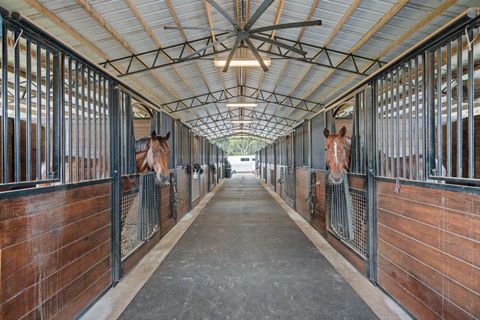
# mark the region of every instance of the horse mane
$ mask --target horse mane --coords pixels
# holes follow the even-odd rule
[[[151,138],[149,137],[143,137],[135,141],[135,151],[136,153],[143,152],[147,151],[150,147],[150,142]]]

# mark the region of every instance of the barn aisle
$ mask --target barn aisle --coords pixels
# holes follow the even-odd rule
[[[375,315],[287,215],[254,175],[237,175],[231,179],[227,179],[160,266],[123,312],[120,319],[375,319]]]

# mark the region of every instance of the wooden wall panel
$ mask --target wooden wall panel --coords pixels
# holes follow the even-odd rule
[[[378,256],[378,272],[380,285],[418,318],[457,319],[471,319],[480,316],[480,197],[477,195],[409,185],[401,185],[400,191],[396,194],[394,182],[377,181]]]
[[[110,183],[100,183],[95,185],[81,186],[44,193],[37,192],[27,195],[0,200],[0,239],[1,261],[0,278],[1,282],[0,291],[1,302],[0,319],[18,319],[22,317],[40,319],[72,319],[111,284],[110,254],[111,250],[110,201]]]
[[[312,183],[315,183],[315,198],[314,213],[314,217],[311,221],[312,226],[324,236],[326,236],[326,186],[327,172],[320,170],[315,170],[315,180],[317,180]]]
[[[295,176],[296,182],[296,211],[301,214],[306,221],[310,222],[310,202],[308,198],[310,190],[310,182],[309,184],[310,176],[310,172],[308,168],[296,168],[296,178]]]
[[[189,210],[189,208],[190,176],[185,169],[178,168],[176,171],[177,193],[177,209],[176,207],[177,221],[179,221]]]

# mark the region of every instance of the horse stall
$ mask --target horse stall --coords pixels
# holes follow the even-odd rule
[[[19,16],[12,16],[2,10],[1,34],[0,191],[0,211],[1,319],[34,318],[75,318],[135,265],[175,224],[190,208],[190,175],[187,171],[190,160],[190,129],[161,111],[153,102]],[[200,164],[205,173],[200,175],[198,191],[202,198],[208,191],[208,158],[205,152],[209,142],[202,138],[194,148],[195,164]],[[150,160],[137,161],[142,153],[148,154],[155,141],[159,140],[161,157],[165,164],[162,168],[162,180],[149,166]]]
[[[191,205],[191,161],[190,157],[191,149],[191,133],[188,127],[176,121],[175,144],[175,157],[176,161],[175,174],[175,184],[177,196],[176,197],[176,221],[180,220],[190,209]]]
[[[209,173],[210,173],[209,177],[209,181],[210,191],[214,188],[217,183],[218,167],[217,149],[218,149],[217,145],[213,144],[209,144]]]
[[[480,136],[478,132],[480,101],[480,52],[473,37],[479,32],[479,17],[474,11],[469,11],[456,18],[433,34],[333,100],[314,116],[274,143],[280,151],[276,157],[278,177],[276,191],[293,207],[341,254],[357,269],[399,303],[416,318],[474,319],[480,315],[479,209],[480,205]],[[294,164],[295,192],[289,194],[286,180]],[[341,167],[348,168],[348,172],[342,173]]]

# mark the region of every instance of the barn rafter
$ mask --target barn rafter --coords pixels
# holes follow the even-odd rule
[[[109,70],[113,70],[117,76],[121,77],[192,61],[208,59],[215,55],[230,51],[232,48],[233,43],[220,43],[215,46],[212,36],[202,38],[171,45],[126,56],[101,62],[100,65]],[[273,36],[273,40],[279,40],[292,46],[300,48],[309,54],[303,58],[296,55],[292,55],[290,50],[271,45],[267,41],[263,40],[256,41],[256,47],[259,52],[271,55],[279,59],[289,59],[302,62],[309,64],[363,76],[367,76],[375,69],[374,66],[381,67],[385,62],[368,57],[294,40],[277,36]],[[228,37],[229,33],[224,32],[216,35],[215,39]],[[369,67],[361,70],[358,65],[364,65],[368,63]],[[123,71],[116,66],[118,64],[127,68]],[[168,57],[167,61],[158,58],[161,56]],[[202,50],[201,49],[207,46],[212,47]],[[268,33],[261,36],[269,37]]]

